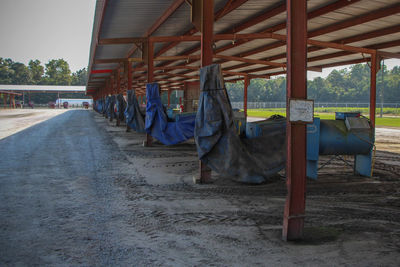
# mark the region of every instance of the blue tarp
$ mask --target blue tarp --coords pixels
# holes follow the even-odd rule
[[[146,113],[145,128],[147,133],[158,140],[162,143],[166,145],[172,145],[188,140],[194,136],[194,131],[195,121],[194,116],[190,116],[183,118],[176,122],[168,122],[168,118],[165,111],[161,101],[158,83],[151,83],[146,85],[146,96],[147,100]]]
[[[134,90],[128,90],[127,93],[127,106],[125,110],[125,116],[127,125],[132,129],[138,132],[143,133],[145,132],[145,125],[144,118],[145,116],[141,113],[138,101],[137,100]]]
[[[195,137],[199,159],[212,169],[223,176],[232,178],[238,181],[248,183],[261,183],[267,180],[285,167],[285,141],[286,119],[271,120],[270,124],[263,126],[263,136],[251,139],[241,138],[238,134],[233,119],[233,112],[225,86],[219,65],[214,64],[200,69],[200,95],[199,106],[196,118],[195,133]]]
[[[102,114],[104,109],[104,99],[99,99],[95,101],[95,105],[94,108],[98,113]]]

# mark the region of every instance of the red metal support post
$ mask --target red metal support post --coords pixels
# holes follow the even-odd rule
[[[284,213],[283,229],[282,236],[284,240],[294,240],[303,238],[304,219],[305,213],[306,165],[306,125],[302,124],[294,124],[289,122],[290,114],[289,99],[293,98],[300,99],[307,99],[306,73],[307,57],[307,0],[287,0],[287,93],[287,130],[286,134],[287,146],[286,181],[288,190],[287,195]]]
[[[214,15],[214,0],[203,0],[202,11],[202,22],[201,29],[202,27],[201,36],[201,66],[204,67],[212,64],[213,60],[213,37]],[[211,169],[207,165],[200,161],[200,172],[199,183],[208,183],[211,179]]]
[[[128,82],[127,86],[127,90],[132,90],[132,74],[133,76],[132,69],[132,63],[130,62],[128,62],[127,78],[127,82]]]
[[[172,91],[171,89],[168,89],[167,93],[168,95],[168,109],[170,106],[170,98]]]
[[[244,113],[246,120],[247,118],[247,103],[248,99],[247,101],[248,91],[248,87],[250,84],[250,80],[248,75],[247,74],[244,78],[244,104],[243,102],[244,106]]]
[[[370,119],[371,125],[375,130],[375,126],[376,106],[376,75],[378,71],[378,60],[376,52],[375,54],[371,54],[370,79]]]
[[[114,75],[111,75],[110,80],[110,94],[113,95],[114,95],[114,91],[115,79]],[[109,120],[111,123],[113,120],[113,108],[115,107],[111,107],[111,112]]]
[[[121,89],[121,82],[120,71],[121,70],[117,69],[116,78],[116,94],[119,94]],[[116,126],[120,126],[120,121],[119,114],[117,114],[116,122]]]
[[[133,63],[129,62],[127,64],[127,90],[132,90],[132,74],[133,76],[132,69],[132,64]],[[130,130],[130,128],[128,124],[126,126],[126,131],[129,132]]]
[[[154,46],[153,42],[149,39],[147,43],[147,83],[153,83],[154,79]],[[152,142],[153,142],[152,136],[147,133],[146,134],[146,139],[144,143],[144,146],[149,147],[147,146],[152,146]],[[147,98],[146,100],[146,105],[147,103]]]

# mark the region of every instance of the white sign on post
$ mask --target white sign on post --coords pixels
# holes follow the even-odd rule
[[[289,120],[290,122],[307,123],[313,123],[314,105],[314,101],[312,100],[300,99],[290,99],[289,102],[289,107],[290,113]]]

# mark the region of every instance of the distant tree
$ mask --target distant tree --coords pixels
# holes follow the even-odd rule
[[[28,67],[23,64],[24,63],[15,62],[11,65],[11,69],[14,71],[12,77],[12,84],[30,84],[31,80],[30,72],[29,71]]]
[[[44,72],[44,68],[39,60],[30,60],[28,64],[28,67],[30,72],[31,80],[32,84],[40,84],[43,78]]]
[[[11,84],[13,79],[14,71],[11,67],[14,62],[10,59],[9,58],[5,59],[0,57],[0,84]]]
[[[50,60],[45,66],[45,68],[46,66],[44,83],[46,84],[55,85],[70,85],[72,80],[71,72],[69,66],[69,64],[63,59],[57,59],[55,60]]]
[[[72,73],[72,85],[79,85],[83,86],[86,85],[88,76],[87,70],[88,69],[84,68]]]

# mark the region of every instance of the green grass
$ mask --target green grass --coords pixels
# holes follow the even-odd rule
[[[267,118],[275,114],[278,114],[284,116],[286,115],[286,110],[282,108],[279,108],[275,109],[248,109],[248,116],[254,117],[258,117]],[[400,127],[400,116],[398,117],[387,117],[379,118],[377,113],[376,122],[376,126]],[[329,112],[322,112],[316,109],[315,112],[315,116],[320,118],[323,119],[334,119],[335,115],[333,109],[335,108],[328,108],[333,110]],[[334,110],[337,111],[351,111],[348,109],[344,110],[340,110],[340,108]],[[365,110],[367,111],[361,113],[366,114],[368,113],[368,109]],[[356,109],[352,111],[360,111],[360,109],[356,110]]]

